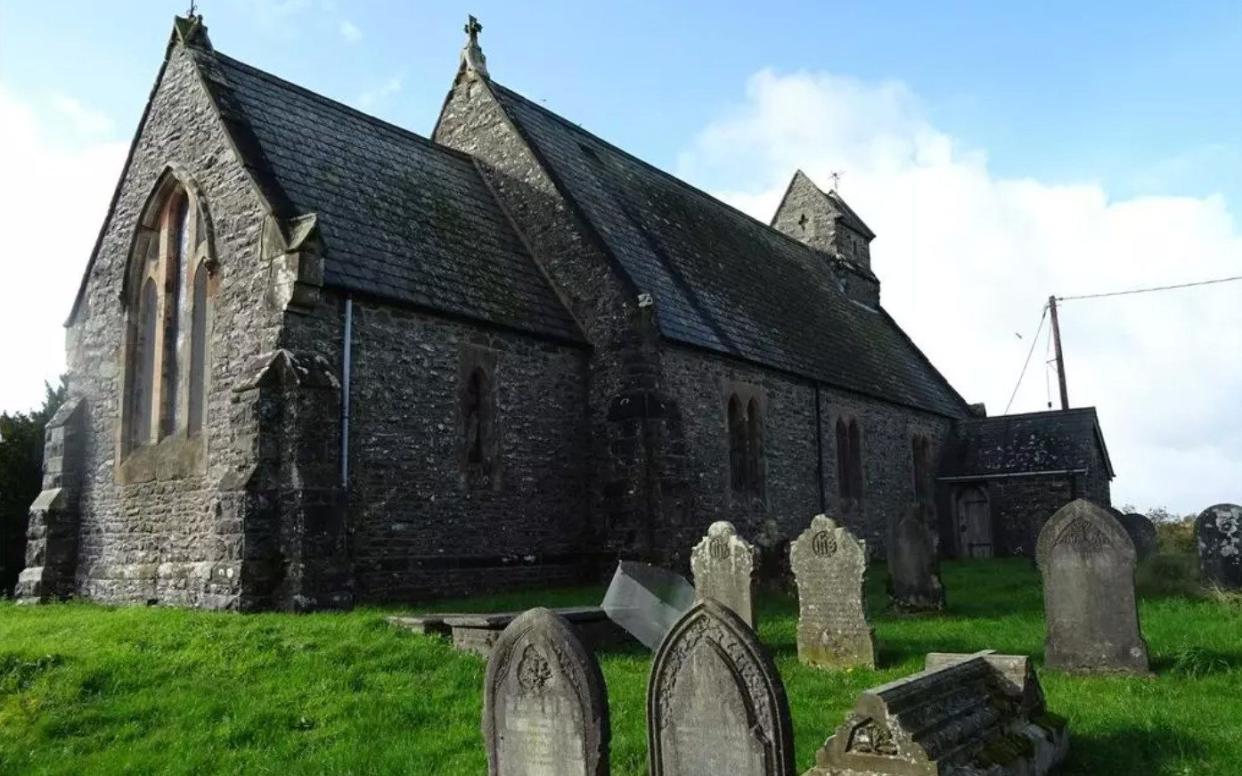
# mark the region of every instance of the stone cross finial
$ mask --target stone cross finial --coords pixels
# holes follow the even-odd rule
[[[844,173],[844,171],[833,171],[829,173],[832,181],[831,191],[838,192],[839,188],[840,179]]]
[[[486,58],[478,42],[478,36],[483,27],[474,15],[469,15],[464,30],[468,36],[466,43],[462,51],[461,59],[467,73],[476,74],[485,78],[488,77]]]

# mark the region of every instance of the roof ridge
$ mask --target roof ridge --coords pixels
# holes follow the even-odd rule
[[[1096,406],[1089,406],[1064,409],[1037,410],[1021,413],[1006,414],[984,417],[969,417],[961,419],[961,422],[972,423],[981,423],[995,421],[1028,418],[1035,416],[1050,416],[1073,414],[1089,414],[1098,416]]]
[[[432,139],[400,125],[375,116],[341,101],[325,95],[219,51],[215,50],[205,55],[215,57],[246,70],[259,77],[319,101],[380,128],[414,140],[435,149],[466,160],[473,158],[470,154],[436,142]]]
[[[814,248],[762,221],[691,183],[633,154],[552,110],[535,102],[516,91],[493,80],[489,80],[490,86],[512,95],[573,130],[581,133],[611,150],[653,171],[695,194],[727,209],[760,227],[766,233],[776,236],[802,251],[815,255],[824,253]]]

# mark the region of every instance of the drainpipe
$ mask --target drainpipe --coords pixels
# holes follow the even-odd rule
[[[823,466],[824,466],[821,411],[820,402],[820,386],[817,381],[814,385],[815,419],[817,462],[817,477],[820,513],[827,514]]]
[[[345,301],[343,332],[342,386],[340,456],[340,469],[341,485],[347,497],[349,490],[349,447],[352,352],[353,303],[351,295],[347,295]]]

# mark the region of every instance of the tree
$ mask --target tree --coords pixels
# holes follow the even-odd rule
[[[55,389],[45,382],[46,395],[42,407],[29,413],[0,413],[0,594],[7,595],[11,594],[24,563],[27,524],[30,506],[41,490],[44,440],[44,429],[66,398],[66,390],[63,376]]]

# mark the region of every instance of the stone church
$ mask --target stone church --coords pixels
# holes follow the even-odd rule
[[[408,600],[599,577],[620,556],[684,566],[689,549],[713,520],[730,519],[777,568],[787,545],[819,511],[839,517],[881,554],[889,521],[917,506],[936,519],[945,556],[1029,553],[1040,524],[1062,503],[1080,495],[1108,504],[1112,468],[1092,409],[990,418],[962,398],[885,311],[868,249],[875,235],[841,197],[796,172],[771,223],[761,223],[609,143],[492,79],[471,18],[461,60],[430,138],[386,123],[215,51],[200,17],[178,18],[66,326],[70,398],[47,429],[44,490],[31,508],[25,567],[16,593],[26,601],[67,597],[241,609],[334,607],[361,601]]]

